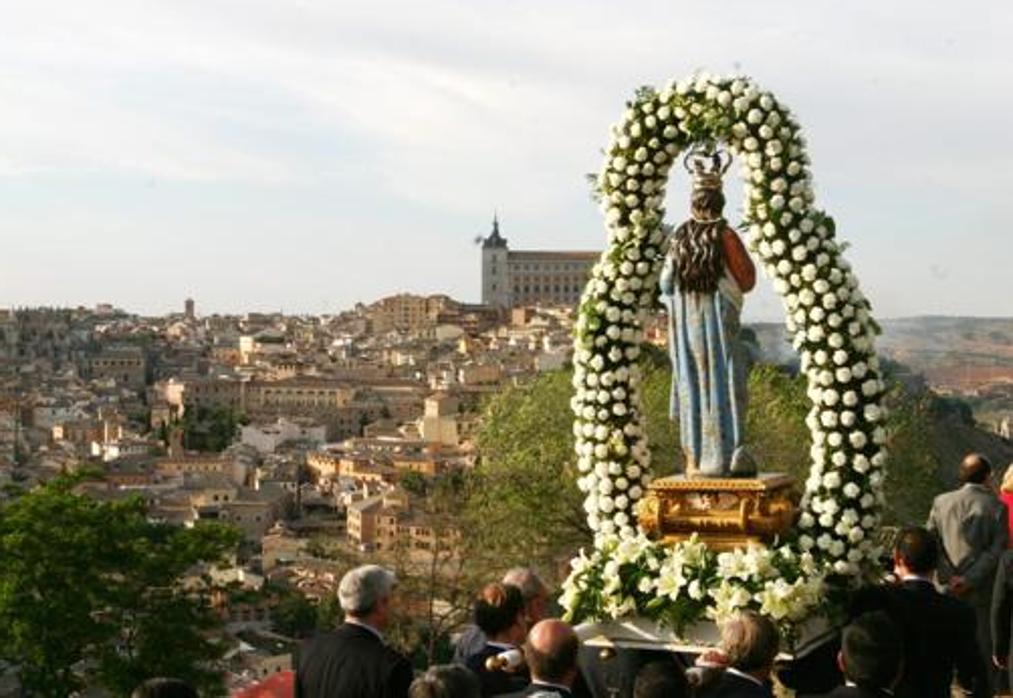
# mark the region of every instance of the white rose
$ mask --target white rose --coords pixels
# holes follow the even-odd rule
[[[822,481],[823,487],[829,490],[838,488],[841,484],[841,480],[840,475],[835,471],[825,474]]]
[[[853,460],[853,466],[854,470],[860,473],[867,473],[870,467],[870,463],[867,457],[861,454],[857,454]]]

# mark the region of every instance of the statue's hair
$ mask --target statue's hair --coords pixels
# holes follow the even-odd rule
[[[679,289],[684,292],[714,293],[725,270],[722,247],[722,235],[727,225],[721,216],[725,201],[722,191],[714,189],[696,189],[692,196],[692,219],[685,222],[677,229],[671,243],[674,258],[676,282]]]

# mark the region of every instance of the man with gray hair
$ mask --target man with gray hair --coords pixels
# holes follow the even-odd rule
[[[724,623],[721,628],[721,652],[724,656],[725,669],[713,682],[700,687],[698,695],[702,698],[774,698],[769,679],[779,650],[780,636],[776,627],[770,619],[752,611],[744,611]]]
[[[414,675],[409,661],[384,643],[382,632],[390,621],[392,594],[397,580],[391,571],[376,565],[366,565],[354,569],[345,574],[339,585],[338,598],[345,615],[345,622],[334,631],[317,635],[303,647],[299,657],[295,681],[295,698],[323,698],[333,696],[345,698],[406,698]]]
[[[545,585],[532,568],[516,567],[507,571],[503,576],[501,582],[519,588],[523,599],[525,619],[529,628],[545,618],[547,613],[548,591]],[[468,658],[480,653],[486,646],[488,639],[476,625],[468,625],[456,643],[453,662],[464,666]]]

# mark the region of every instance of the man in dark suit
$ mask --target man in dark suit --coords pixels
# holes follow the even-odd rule
[[[524,601],[525,614],[528,627],[532,627],[546,616],[549,602],[549,593],[544,583],[533,569],[524,567],[515,567],[507,571],[501,579],[501,584],[516,586],[520,591]],[[465,628],[455,644],[454,663],[465,665],[467,658],[482,651],[488,639],[477,625],[471,624]]]
[[[407,659],[384,643],[382,632],[389,622],[392,594],[396,579],[390,571],[375,565],[368,565],[351,570],[341,580],[338,593],[340,604],[345,613],[345,621],[336,631],[319,635],[307,643],[300,653],[295,680],[295,698],[407,698],[413,675],[412,667]]]
[[[958,489],[937,496],[933,503],[927,525],[928,530],[936,533],[942,546],[938,572],[939,582],[947,586],[951,594],[965,601],[974,608],[977,620],[978,641],[984,667],[990,667],[992,655],[990,624],[991,598],[998,562],[1006,548],[1009,534],[1007,508],[990,486],[991,464],[984,455],[973,453],[966,456],[959,466],[958,475],[961,485]],[[998,672],[989,672],[991,681],[997,686]]]
[[[481,684],[483,698],[514,693],[523,689],[530,682],[527,671],[521,668],[513,670],[489,666],[489,660],[503,653],[518,650],[526,637],[527,629],[523,597],[519,589],[513,585],[493,583],[483,587],[474,602],[474,622],[486,638],[486,643],[482,648],[465,659],[465,666],[476,674]]]
[[[839,665],[845,677],[846,684],[824,694],[824,698],[893,698],[893,690],[900,678],[903,666],[903,643],[900,630],[886,612],[880,611],[865,614],[858,617],[844,629],[842,637],[842,648],[838,656]]]
[[[565,622],[555,619],[548,619],[537,623],[530,632],[524,645],[524,656],[531,675],[531,683],[519,695],[528,698],[573,698],[573,687],[578,675],[577,661],[579,646],[579,641],[573,629]]]
[[[746,611],[725,622],[721,629],[721,650],[727,665],[717,678],[698,689],[699,698],[773,698],[770,678],[776,656],[779,650],[780,638],[778,630],[770,619],[752,611]]]
[[[899,698],[949,698],[955,672],[959,684],[979,698],[991,695],[985,669],[978,646],[975,612],[969,605],[951,596],[937,592],[932,579],[939,555],[939,546],[934,536],[926,529],[912,527],[901,530],[895,541],[893,553],[894,573],[898,581],[897,585],[866,590],[855,597],[854,614],[875,610],[885,610],[901,630],[905,645],[904,672],[895,692]]]
[[[669,655],[669,658],[656,660],[644,664],[636,674],[631,698],[689,698],[691,690],[684,672],[682,668],[675,659],[674,655]]]
[[[1011,647],[1011,634],[1013,634],[1013,589],[1013,550],[1005,552],[1000,561],[994,585],[991,612],[991,629],[993,644],[993,662],[997,667],[1006,668],[1010,671],[1010,685],[1013,686],[1013,665],[1010,661]]]

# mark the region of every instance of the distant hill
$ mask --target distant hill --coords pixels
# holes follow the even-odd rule
[[[929,429],[925,436],[937,463],[939,486],[944,487],[953,484],[955,468],[964,454],[973,451],[985,453],[1000,472],[1013,462],[1013,443],[995,434],[997,423],[1004,417],[1013,418],[1013,318],[983,318],[926,316],[879,321],[884,331],[877,341],[877,348],[886,360],[890,377],[903,383],[910,394],[921,395],[932,405]],[[797,357],[786,337],[784,326],[776,323],[752,324],[764,361],[797,366]],[[973,420],[967,415],[967,406],[972,410]]]
[[[908,382],[917,382],[919,375],[928,387],[943,395],[955,395],[969,401],[977,420],[991,427],[1005,416],[1013,416],[1013,318],[990,318],[923,316],[879,321],[884,333],[877,339],[877,347],[883,356],[902,365],[896,368],[901,374],[910,374]],[[798,360],[786,338],[783,326],[774,322],[751,325],[755,331],[765,359],[781,363],[792,363]]]

